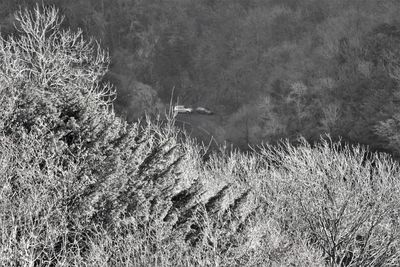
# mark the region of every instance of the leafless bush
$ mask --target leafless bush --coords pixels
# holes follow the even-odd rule
[[[313,148],[303,139],[297,148],[284,142],[280,147],[268,147],[262,152],[269,161],[279,162],[280,166],[271,166],[271,178],[266,183],[271,192],[269,198],[277,212],[281,212],[279,220],[294,238],[308,240],[309,244],[318,247],[324,252],[328,265],[333,266],[395,266],[399,264],[399,253],[397,249],[399,240],[398,214],[399,202],[399,184],[398,180],[399,170],[398,164],[385,155],[371,154],[364,148],[359,146],[351,147],[332,142],[328,139],[323,139],[322,143]]]

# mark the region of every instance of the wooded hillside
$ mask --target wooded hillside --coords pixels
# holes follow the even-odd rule
[[[398,20],[400,5],[398,1],[364,0],[224,0],[220,1],[206,0],[95,0],[40,0],[46,4],[56,4],[66,17],[64,25],[76,29],[80,27],[86,36],[92,36],[101,42],[101,46],[110,50],[112,61],[110,71],[106,77],[115,84],[118,91],[116,106],[118,112],[132,121],[146,113],[150,114],[163,113],[170,100],[173,87],[180,103],[189,106],[207,106],[219,115],[209,121],[205,118],[201,124],[220,142],[227,140],[243,148],[262,141],[271,142],[283,137],[296,138],[299,134],[310,140],[317,140],[321,133],[329,132],[333,137],[341,136],[346,140],[370,145],[374,148],[385,149],[397,154],[399,145],[397,130],[399,126],[399,58],[400,28]],[[4,36],[12,31],[13,13],[20,6],[33,6],[35,1],[1,1],[1,31]]]
[[[114,90],[104,80],[110,60],[107,53],[93,40],[87,39],[82,32],[63,28],[61,14],[54,8],[38,6],[16,13],[15,24],[18,34],[0,38],[0,264],[7,266],[272,266],[400,266],[400,165],[388,155],[372,153],[361,146],[342,145],[325,136],[314,146],[301,137],[295,146],[286,141],[277,146],[263,145],[249,153],[220,149],[220,153],[207,153],[207,148],[199,145],[177,129],[172,118],[168,122],[150,121],[128,123],[113,112]],[[397,124],[395,116],[379,126],[387,133]],[[395,81],[396,72],[389,72]]]

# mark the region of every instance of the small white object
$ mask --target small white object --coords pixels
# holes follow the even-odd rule
[[[196,107],[196,112],[200,114],[211,115],[213,115],[213,112],[210,110],[206,108],[202,107],[198,107],[197,109]]]
[[[174,112],[177,113],[192,113],[193,109],[191,108],[186,108],[185,106],[181,105],[176,105],[178,106],[174,106]]]

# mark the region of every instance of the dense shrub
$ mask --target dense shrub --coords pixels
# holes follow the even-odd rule
[[[99,82],[107,69],[108,57],[95,42],[84,40],[81,32],[75,33],[60,29],[61,21],[55,8],[36,8],[33,12],[23,11],[16,14],[20,34],[1,41],[1,74],[2,144],[1,155],[5,165],[2,184],[9,189],[2,193],[5,217],[2,229],[11,231],[16,227],[21,227],[15,237],[13,248],[23,247],[25,234],[35,230],[40,239],[33,242],[34,252],[26,252],[28,259],[15,255],[15,259],[43,264],[58,261],[59,257],[67,257],[75,243],[84,252],[90,237],[97,227],[111,228],[130,218],[138,218],[143,224],[151,219],[163,218],[157,213],[162,205],[168,211],[168,200],[180,184],[172,170],[182,157],[175,133],[171,128],[154,125],[148,121],[144,126],[138,124],[128,125],[113,114],[111,101],[113,93],[111,86]],[[53,229],[53,235],[49,239],[44,233]],[[39,224],[31,229],[25,223]],[[50,225],[54,214],[54,230]],[[14,219],[21,222],[23,226],[15,223]],[[159,199],[165,193],[165,199]],[[7,216],[7,210],[13,214]]]
[[[360,146],[353,147],[343,146],[338,143],[333,143],[328,140],[324,140],[314,148],[303,140],[297,148],[285,143],[280,147],[270,147],[262,152],[269,160],[280,163],[279,167],[272,167],[270,177],[265,184],[269,193],[266,197],[267,201],[273,202],[273,209],[278,210],[280,224],[285,226],[286,232],[296,239],[304,239],[314,246],[319,247],[323,252],[328,263],[334,267],[336,263],[340,266],[395,266],[399,264],[399,253],[396,249],[399,245],[400,238],[399,217],[399,165],[386,155],[372,154]]]
[[[362,147],[342,146],[325,138],[313,147],[302,139],[296,147],[284,142],[279,146],[263,146],[249,154],[223,151],[203,157],[206,148],[197,145],[173,127],[173,122],[147,121],[130,124],[115,116],[112,105],[113,91],[111,86],[100,82],[107,69],[108,57],[95,42],[83,38],[81,32],[75,33],[60,28],[61,19],[54,8],[37,7],[32,11],[17,12],[19,34],[0,41],[0,211],[0,262],[6,266],[324,266],[399,266],[399,165],[388,156],[370,153]]]

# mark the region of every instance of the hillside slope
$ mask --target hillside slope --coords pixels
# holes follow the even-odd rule
[[[227,152],[213,153],[204,161],[205,148],[182,136],[171,120],[166,122],[149,121],[129,124],[114,114],[112,104],[114,93],[109,85],[102,83],[102,76],[106,73],[109,59],[96,43],[85,40],[80,32],[60,30],[61,18],[55,8],[37,7],[33,11],[25,10],[16,14],[20,34],[0,40],[0,187],[0,262],[7,266],[400,266],[400,180],[400,166],[387,155],[370,153],[362,146],[348,146],[333,142],[326,136],[315,147],[300,138],[296,147],[284,141],[278,146],[261,146],[251,153]]]

